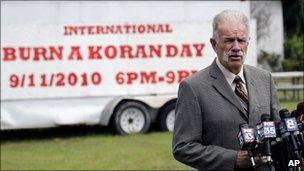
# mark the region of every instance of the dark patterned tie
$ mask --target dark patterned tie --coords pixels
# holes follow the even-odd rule
[[[246,95],[245,90],[242,84],[242,79],[238,76],[236,76],[233,82],[236,84],[235,92],[236,94],[239,98],[242,104],[242,105],[246,111],[247,112],[248,112],[248,108],[249,102],[247,94]]]

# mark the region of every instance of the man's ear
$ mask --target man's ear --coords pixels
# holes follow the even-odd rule
[[[210,38],[210,42],[214,50],[215,50],[216,46],[216,40],[214,38]]]

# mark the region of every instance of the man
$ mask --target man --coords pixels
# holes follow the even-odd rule
[[[213,36],[210,40],[212,47],[218,56],[210,66],[187,78],[180,84],[176,109],[176,117],[173,135],[173,153],[175,158],[181,162],[198,169],[212,171],[239,170],[250,170],[251,164],[247,151],[241,151],[237,137],[240,124],[247,123],[251,126],[255,126],[260,120],[260,115],[264,113],[271,114],[273,119],[277,120],[279,116],[272,114],[274,110],[278,110],[278,103],[273,80],[270,73],[252,66],[244,65],[247,49],[249,42],[249,22],[247,17],[239,11],[226,10],[216,15],[213,21]],[[265,165],[265,161],[260,158],[256,158],[257,170],[268,169]]]

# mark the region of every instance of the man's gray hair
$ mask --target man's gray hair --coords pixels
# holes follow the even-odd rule
[[[214,17],[212,25],[213,27],[213,38],[219,41],[219,39],[218,26],[221,22],[226,21],[236,20],[242,22],[245,26],[249,34],[250,31],[249,26],[249,21],[246,15],[239,11],[233,10],[225,10],[221,12]]]

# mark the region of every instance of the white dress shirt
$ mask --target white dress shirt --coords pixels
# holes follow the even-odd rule
[[[242,84],[245,90],[245,93],[248,94],[247,92],[246,81],[244,76],[243,67],[243,65],[239,73],[236,75],[235,74],[231,72],[222,65],[219,60],[217,56],[216,60],[216,63],[218,67],[219,67],[222,72],[228,83],[234,92],[235,90],[236,84],[233,82],[235,78],[238,75],[242,80]]]

